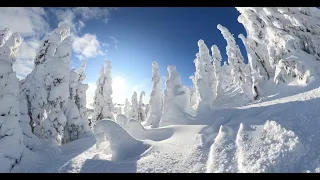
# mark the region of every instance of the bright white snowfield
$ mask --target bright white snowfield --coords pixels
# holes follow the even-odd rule
[[[162,91],[158,63],[153,61],[150,82],[152,89],[149,104],[142,103],[142,97],[149,94],[133,92],[132,98],[128,96],[124,106],[115,106],[112,97],[112,60],[107,60],[101,69],[93,104],[94,110],[85,109],[88,85],[84,84],[86,63],[84,61],[79,69],[70,69],[71,44],[70,25],[61,22],[56,29],[44,37],[34,61],[34,69],[27,77],[19,82],[12,67],[15,61],[15,55],[23,42],[19,34],[6,29],[0,31],[0,172],[93,173],[165,173],[169,172],[186,173],[227,173],[320,172],[320,49],[320,10],[316,8],[278,8],[240,7],[236,9],[241,13],[238,20],[247,29],[247,37],[240,35],[235,37],[224,25],[216,25],[227,42],[226,48],[228,59],[223,65],[219,47],[213,45],[208,47],[203,39],[197,42],[199,50],[195,57],[195,74],[189,77],[193,83],[192,87],[183,86],[178,66],[168,65],[164,91]],[[249,64],[244,64],[244,58],[235,40],[239,36],[247,50]]]

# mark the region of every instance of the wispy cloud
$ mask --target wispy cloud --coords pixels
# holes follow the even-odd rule
[[[112,39],[114,44],[118,44],[119,43],[119,39],[118,41],[115,37],[112,36],[109,36],[110,39]]]
[[[107,23],[109,18],[110,12],[113,8],[90,7],[89,7],[77,7],[73,8],[58,8],[50,9],[51,12],[55,15],[59,22],[60,21],[64,21],[70,24],[73,32],[75,34],[79,33],[81,29],[85,26],[85,22],[89,20],[96,19],[100,19],[102,22]]]
[[[85,34],[81,37],[75,37],[72,45],[73,51],[76,53],[80,60],[86,58],[90,58],[95,57],[99,55],[105,55],[105,51],[104,53],[101,48],[101,44],[97,39],[96,35],[89,34]]]

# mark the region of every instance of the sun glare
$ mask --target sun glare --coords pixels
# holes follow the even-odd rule
[[[115,77],[113,77],[112,81],[113,97],[113,102],[116,103],[124,103],[127,93],[128,89],[127,84],[124,78],[117,76]]]

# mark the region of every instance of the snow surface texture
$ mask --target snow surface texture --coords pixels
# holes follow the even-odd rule
[[[111,161],[113,154],[108,140],[101,139],[107,144],[99,143],[101,148],[95,149],[93,138],[86,138],[74,141],[60,147],[60,149],[67,149],[62,157],[62,152],[56,155],[50,154],[51,158],[60,160],[53,161],[48,159],[48,155],[37,157],[32,161],[20,166],[21,172],[121,172],[247,172],[316,172],[320,166],[319,161],[320,155],[318,150],[320,146],[319,130],[320,126],[319,114],[317,110],[320,106],[320,89],[316,88],[296,95],[270,100],[241,107],[215,110],[209,117],[217,117],[213,119],[199,119],[199,123],[208,125],[174,125],[160,128],[174,133],[166,139],[159,141],[138,140],[132,137],[121,128],[116,138],[127,137],[119,142],[132,142],[142,145],[136,142],[144,142],[151,147],[124,161]],[[102,125],[100,132],[119,130],[120,126],[112,121],[108,121],[106,129]],[[42,163],[41,167],[29,167],[34,160]],[[121,144],[126,150],[127,145]]]
[[[169,129],[156,128],[150,129],[146,129],[137,121],[133,119],[132,119],[128,122],[127,126],[127,130],[130,134],[131,135],[137,139],[142,140],[148,139],[151,140],[155,141],[159,141],[167,139],[171,136],[172,136],[173,132]]]

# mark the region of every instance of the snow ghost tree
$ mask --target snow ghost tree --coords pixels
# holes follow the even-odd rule
[[[200,101],[197,110],[197,116],[198,116],[205,113],[206,112],[210,111],[212,109],[213,95],[214,94],[210,93],[212,89],[209,86],[201,77],[200,79],[198,79],[197,85],[199,88]]]
[[[149,104],[150,110],[149,110],[146,122],[145,126],[146,125],[147,126],[151,125],[151,127],[155,128],[159,126],[160,119],[161,119],[163,103],[163,97],[161,85],[161,79],[159,71],[158,64],[155,60],[152,64],[152,81],[153,85],[152,90],[150,97]]]
[[[76,90],[75,103],[79,111],[80,115],[80,119],[82,120],[81,129],[79,132],[81,134],[79,134],[80,136],[87,133],[88,132],[90,132],[90,129],[88,117],[86,105],[87,104],[86,95],[86,91],[87,91],[89,87],[87,84],[83,84],[84,79],[85,81],[86,76],[84,71],[86,66],[86,61],[82,61],[81,65],[78,71],[79,77],[77,86]]]
[[[232,68],[231,74],[234,78],[234,81],[236,85],[240,87],[243,91],[244,95],[246,95],[249,100],[253,100],[253,95],[251,89],[252,79],[251,81],[251,76],[250,76],[246,78],[246,74],[251,74],[245,71],[247,70],[245,63],[244,65],[244,59],[241,53],[239,46],[237,45],[235,40],[233,36],[229,31],[228,29],[223,26],[219,24],[217,26],[227,43],[226,51],[228,56],[228,62],[229,64]]]
[[[144,120],[145,122],[145,115],[144,104],[142,98],[143,100],[143,96],[145,96],[145,92],[143,90],[140,95],[139,103],[139,107],[138,112],[139,118],[138,116],[139,121],[143,122]]]
[[[137,120],[138,120],[139,113],[138,112],[138,103],[137,94],[134,90],[134,92],[131,99],[131,105],[130,118]]]
[[[100,74],[98,79],[96,83],[97,87],[95,91],[94,101],[93,103],[93,107],[94,111],[92,117],[92,128],[94,125],[96,120],[102,119],[102,108],[105,103],[104,102],[103,93],[103,89],[105,81],[104,68],[104,66],[102,66],[100,70]]]
[[[205,83],[207,83],[212,90],[213,91],[212,93],[215,92],[215,88],[214,84],[215,78],[212,63],[212,58],[210,55],[209,49],[208,48],[202,39],[198,41],[199,53],[199,59],[201,64],[202,64],[204,72],[201,72],[200,74],[200,78],[202,78]],[[208,93],[211,93],[210,90]]]
[[[65,114],[67,107],[68,109],[69,95],[69,71],[70,61],[72,49],[71,35],[62,41],[57,48],[53,58],[48,59],[47,64],[48,69],[47,70],[48,75],[45,80],[46,84],[48,88],[48,114],[47,118],[43,122],[44,133],[44,137],[49,140],[59,145],[62,143],[64,132],[64,127],[67,122],[67,118]]]
[[[26,93],[25,95],[25,91],[20,91],[19,98],[20,117],[20,125],[23,135],[23,141],[25,145],[28,149],[33,150],[39,141],[38,142],[39,138],[37,136],[32,133],[32,130],[30,124],[30,118],[28,114],[28,110],[30,103],[28,103]],[[24,78],[23,80],[20,81],[20,87],[23,87],[25,82],[26,82]]]
[[[214,97],[218,97],[218,95],[222,96],[221,82],[222,84],[221,67],[221,63],[222,59],[221,54],[219,48],[215,45],[214,44],[211,48],[213,61],[214,72],[215,80],[215,88]]]
[[[103,89],[103,97],[105,98],[106,102],[106,106],[103,107],[102,112],[103,118],[105,118],[109,119],[114,120],[113,111],[114,113],[114,105],[112,99],[112,92],[113,94],[112,85],[111,68],[111,64],[109,60],[106,60],[105,62],[106,66],[105,73],[105,81]]]
[[[1,32],[4,35],[0,36],[0,105],[1,103],[0,112],[0,172],[11,172],[20,162],[23,155],[24,148],[22,131],[19,125],[19,121],[20,115],[18,95],[19,95],[19,82],[16,76],[16,72],[13,72],[12,65],[15,60],[15,55],[17,52],[22,41],[21,36],[17,33],[13,33],[7,28]]]
[[[257,61],[256,56],[252,51],[252,49],[250,45],[248,43],[250,42],[243,36],[245,35],[239,34],[239,37],[242,41],[246,49],[248,58],[248,63],[250,68],[251,69],[245,72],[252,72],[246,75],[247,80],[250,75],[252,78],[252,91],[254,99],[257,100],[259,96],[259,87],[258,89],[259,80],[263,78],[263,77],[260,76],[259,71],[255,71],[260,68],[256,65],[258,65],[256,61]],[[248,68],[248,65],[247,66]]]
[[[114,110],[114,106],[112,100],[112,87],[111,68],[111,64],[109,60],[105,60],[106,67],[105,72],[103,66],[100,71],[100,76],[97,82],[97,88],[95,92],[94,103],[94,108],[93,121],[97,121],[103,119],[109,119],[114,120],[113,112]]]
[[[131,106],[129,101],[126,97],[125,104],[123,111],[123,113],[128,119],[130,116]]]
[[[65,127],[64,136],[64,141],[65,143],[78,139],[80,135],[82,135],[89,131],[89,124],[88,119],[86,114],[82,113],[87,111],[86,110],[84,111],[86,100],[84,98],[84,103],[83,100],[83,93],[84,95],[87,88],[88,88],[87,85],[81,84],[84,75],[85,78],[85,74],[81,74],[82,78],[80,78],[80,74],[79,74],[74,70],[76,69],[72,69],[69,76],[69,89],[70,93],[69,97],[68,106],[66,111],[67,117],[67,123]],[[80,70],[81,73],[83,67],[83,63]],[[82,111],[80,116],[80,110]]]
[[[193,62],[194,62],[196,71],[194,76],[191,76],[191,79],[193,83],[194,87],[192,94],[192,98],[191,96],[193,106],[197,109],[199,103],[201,99],[200,100],[199,90],[197,84],[198,79],[202,78],[200,77],[205,77],[205,72],[203,63],[201,61],[200,54],[198,53],[197,52],[196,57]]]
[[[32,132],[39,137],[43,136],[42,124],[45,118],[45,114],[48,114],[48,109],[47,105],[48,101],[48,86],[46,80],[46,76],[49,76],[48,72],[53,68],[47,65],[49,60],[53,59],[58,46],[70,33],[70,28],[68,24],[61,22],[56,29],[49,34],[45,36],[40,45],[35,58],[34,63],[34,68],[32,72],[25,78],[25,82],[21,88],[22,93],[25,93],[27,99],[27,103],[30,104],[28,109],[28,113],[31,119],[31,123]]]
[[[164,95],[164,105],[163,114],[160,122],[160,126],[163,126],[175,124],[184,124],[186,119],[185,114],[186,110],[188,110],[190,105],[190,100],[188,87],[184,86],[185,87],[181,86],[181,78],[177,71],[176,72],[176,67],[174,66],[169,65],[167,68],[168,72],[168,76],[166,79],[165,85],[166,87]]]
[[[242,7],[237,8],[241,14],[238,19],[239,22],[243,24],[247,32],[247,43],[254,48],[254,52],[258,52],[253,57],[257,56],[257,63],[263,67],[259,69],[267,70],[268,77],[273,78],[275,83],[283,82],[288,83],[294,81],[299,84],[306,84],[312,79],[315,74],[315,69],[318,69],[318,64],[314,64],[315,60],[319,60],[319,46],[320,42],[319,33],[319,23],[316,19],[320,19],[319,10],[315,7],[250,7],[246,8]]]

